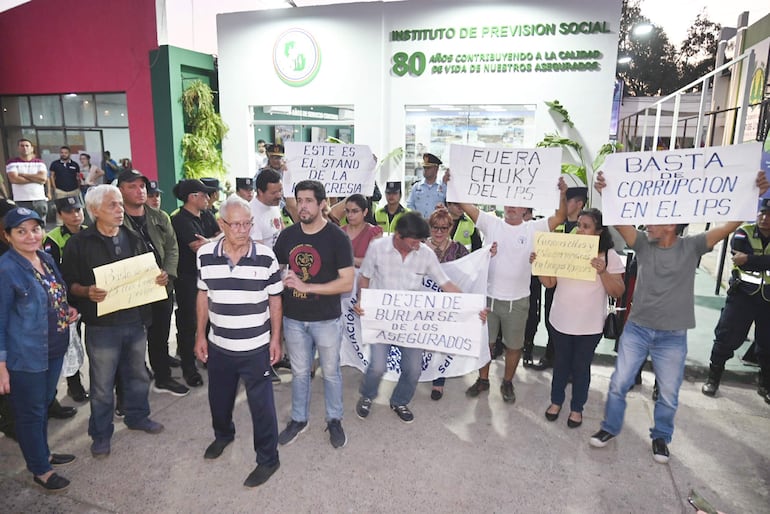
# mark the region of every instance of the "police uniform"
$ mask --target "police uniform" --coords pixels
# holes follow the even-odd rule
[[[460,218],[453,220],[453,224],[450,235],[453,241],[455,241],[465,246],[470,251],[474,251],[482,246],[482,242],[474,223],[467,215],[463,214]]]
[[[377,225],[381,227],[384,233],[391,233],[395,231],[395,227],[398,220],[404,213],[408,212],[408,209],[404,208],[400,203],[398,206],[395,213],[391,216],[388,210],[387,203],[382,208],[375,210],[374,217]],[[401,182],[386,182],[386,194],[391,193],[401,193]]]
[[[734,265],[725,304],[715,330],[715,337],[710,360],[709,378],[702,388],[703,395],[714,396],[719,386],[725,363],[744,342],[753,322],[755,326],[755,340],[760,368],[759,393],[770,404],[770,236],[764,236],[760,231],[757,223],[748,223],[738,228],[732,237],[732,251],[748,254],[747,262],[741,266]],[[770,215],[770,199],[763,199],[760,214]]]

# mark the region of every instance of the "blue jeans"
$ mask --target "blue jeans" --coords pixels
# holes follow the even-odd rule
[[[405,406],[412,400],[422,369],[422,349],[394,346],[400,353],[400,374],[398,382],[391,396],[390,401],[390,406]],[[373,400],[377,395],[381,379],[387,368],[391,349],[391,345],[385,344],[370,344],[370,362],[365,373],[360,389],[360,395]]]
[[[212,416],[212,422],[216,440],[232,441],[236,432],[232,417],[235,401],[239,386],[239,380],[243,380],[252,421],[253,435],[253,443],[256,454],[256,462],[261,465],[272,466],[278,462],[278,432],[272,382],[269,375],[270,365],[269,348],[266,346],[256,350],[247,352],[233,352],[221,349],[209,342],[208,376],[209,382],[208,398]]]
[[[572,378],[572,396],[569,410],[582,413],[584,404],[587,401],[591,375],[591,364],[596,346],[601,338],[601,334],[583,335],[570,335],[562,333],[551,326],[551,334],[555,352],[551,393],[551,403],[561,406],[565,399],[565,389],[571,375]]]
[[[64,356],[48,361],[48,370],[40,372],[9,371],[11,389],[10,401],[14,414],[17,438],[28,468],[33,474],[39,476],[44,474],[52,469],[49,461],[50,453],[47,436],[48,418],[48,407],[55,397],[56,387],[61,371]]]
[[[612,376],[605,409],[605,418],[601,425],[602,429],[616,436],[621,431],[626,405],[625,396],[633,384],[638,370],[649,354],[651,358],[659,388],[659,396],[654,409],[654,425],[649,432],[652,439],[663,438],[667,443],[671,441],[674,429],[674,419],[678,404],[678,394],[683,379],[687,347],[687,330],[661,330],[646,328],[629,321],[625,326],[620,339],[616,368]]]
[[[343,403],[342,380],[340,368],[340,351],[342,336],[342,324],[339,318],[329,320],[306,322],[284,317],[283,322],[284,335],[291,364],[292,382],[292,403],[291,418],[295,421],[304,422],[308,420],[311,391],[311,381],[310,374],[316,349],[319,353],[320,363],[323,372],[324,392],[327,422],[334,419],[341,420],[343,416]]]
[[[87,325],[85,337],[86,348],[89,359],[91,408],[88,433],[94,440],[110,439],[114,431],[113,419],[114,407],[114,391],[116,371],[118,371],[122,394],[122,407],[125,414],[125,424],[130,427],[138,425],[149,417],[150,411],[148,398],[149,388],[149,380],[145,367],[145,354],[147,346],[146,329],[140,322],[125,325],[109,326]]]

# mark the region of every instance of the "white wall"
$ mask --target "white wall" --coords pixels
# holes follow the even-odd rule
[[[525,0],[518,2],[435,2],[413,0],[409,2],[352,4],[220,15],[217,21],[220,74],[221,112],[231,131],[223,146],[225,160],[232,170],[249,169],[251,136],[249,105],[352,104],[355,109],[356,143],[370,145],[375,153],[383,155],[396,146],[404,146],[405,105],[456,104],[537,104],[536,129],[540,135],[556,130],[583,141],[589,163],[595,151],[607,141],[614,79],[620,0],[594,0],[590,4],[552,0]],[[391,72],[391,58],[397,52],[423,52],[428,59],[436,52],[448,53],[557,52],[564,50],[600,50],[600,71],[538,72],[495,74],[430,74],[430,66],[420,77],[396,76]],[[272,50],[277,37],[288,28],[303,28],[314,36],[321,50],[322,67],[315,79],[305,87],[291,87],[280,81],[272,67]],[[408,29],[478,27],[479,37],[484,26],[528,24],[532,23],[556,23],[558,32],[553,36],[461,39],[457,36],[451,40],[390,42],[390,31]],[[559,35],[559,22],[606,21],[611,32],[586,35]],[[569,131],[552,116],[543,102],[555,98],[566,106],[579,133]],[[532,60],[530,65],[546,62]]]

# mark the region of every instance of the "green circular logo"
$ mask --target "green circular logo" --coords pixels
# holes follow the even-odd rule
[[[303,29],[294,28],[286,31],[277,38],[273,52],[273,62],[276,72],[281,80],[288,85],[294,87],[301,87],[311,82],[315,77],[320,69],[321,57],[320,50],[317,43],[311,34]]]

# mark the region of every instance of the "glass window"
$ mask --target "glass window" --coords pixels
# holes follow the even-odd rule
[[[19,97],[6,97],[2,98],[2,106],[3,120],[5,125],[16,126],[31,125],[28,97],[24,96]]]
[[[66,144],[63,130],[37,130],[38,142],[38,146],[36,150],[37,155],[50,167],[51,162],[59,158],[59,153],[60,147]]]
[[[120,127],[128,127],[127,107],[125,94],[95,94],[97,126]]]
[[[94,127],[96,122],[95,115],[95,107],[93,95],[87,94],[69,94],[62,97],[62,101],[64,113],[64,123],[66,126],[83,127]]]
[[[98,164],[101,158],[102,138],[101,131],[97,130],[68,130],[66,132],[66,143],[71,149],[73,155],[83,152],[90,154],[94,163]],[[128,131],[123,130],[124,133]]]
[[[20,128],[8,128],[6,131],[6,141],[8,152],[7,156],[9,159],[18,156],[18,152],[17,148],[19,139],[26,139],[31,140],[35,149],[38,154],[36,136],[36,132],[34,129]]]
[[[38,126],[63,126],[60,98],[58,95],[51,95],[49,96],[31,96],[30,101],[32,116],[32,124]]]

